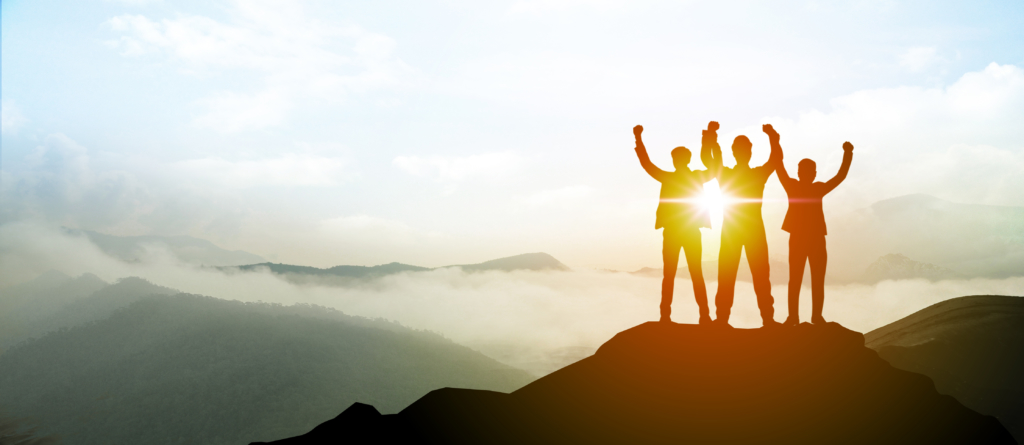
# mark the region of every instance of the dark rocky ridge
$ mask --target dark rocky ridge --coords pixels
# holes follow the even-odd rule
[[[930,379],[922,375],[895,369],[864,345],[864,336],[835,324],[772,329],[736,330],[650,322],[620,333],[601,347],[595,354],[509,394],[446,388],[431,392],[396,415],[381,416],[372,406],[357,404],[307,434],[274,442],[279,444],[348,443],[842,443],[856,444],[875,443],[1017,443],[995,418],[976,413],[949,396],[939,395]]]

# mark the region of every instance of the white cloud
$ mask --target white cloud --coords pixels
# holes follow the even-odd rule
[[[574,10],[582,8],[589,8],[602,11],[607,11],[624,7],[634,3],[620,0],[520,0],[512,4],[507,11],[511,14],[536,14]]]
[[[5,186],[2,191],[5,203],[0,214],[0,220],[5,221],[34,218],[43,218],[50,221],[73,226],[101,226],[117,224],[131,219],[150,199],[148,191],[138,183],[133,175],[119,171],[109,171],[97,172],[91,167],[90,156],[87,149],[63,134],[51,134],[26,157],[27,169],[16,172],[5,172]]]
[[[512,171],[520,165],[522,161],[517,154],[509,152],[496,152],[461,157],[445,156],[430,156],[426,157],[414,156],[400,156],[393,159],[393,164],[407,173],[445,183],[453,183],[476,177],[485,177],[490,178],[502,176]]]
[[[934,47],[914,47],[909,49],[900,56],[900,65],[912,72],[919,72],[941,63],[946,62],[946,59],[938,55],[938,50]]]
[[[0,134],[16,134],[18,130],[28,121],[13,101],[5,98],[0,101],[0,123]]]
[[[354,174],[347,169],[348,162],[343,159],[309,155],[287,154],[279,157],[254,160],[231,161],[219,158],[193,159],[176,163],[175,167],[187,174],[231,188],[245,188],[257,186],[334,186],[351,180]]]
[[[798,159],[808,157],[817,160],[820,177],[830,177],[838,166],[842,156],[841,143],[849,139],[856,146],[853,166],[846,183],[834,193],[859,198],[850,203],[865,205],[878,200],[911,193],[927,193],[957,202],[1011,205],[1024,205],[1024,197],[1018,192],[1024,185],[1021,173],[1024,169],[1024,105],[1024,69],[1011,65],[992,64],[980,71],[967,73],[948,87],[933,88],[905,87],[866,90],[833,99],[829,113],[813,110],[802,114],[796,119],[768,118],[782,134],[787,166],[793,170]],[[760,128],[746,128],[746,134],[760,135]]]
[[[249,128],[257,128],[282,124],[292,107],[292,99],[288,93],[279,89],[269,89],[255,94],[249,94],[230,92],[219,92],[198,102],[206,106],[208,111],[194,120],[199,126],[222,130],[226,132],[235,132]]]
[[[218,91],[198,102],[209,111],[196,119],[196,124],[228,132],[282,124],[296,102],[303,99],[340,100],[350,93],[366,91],[405,83],[411,70],[393,55],[395,42],[387,36],[367,31],[357,26],[330,26],[306,15],[302,8],[290,3],[272,3],[238,0],[229,11],[233,20],[227,23],[201,16],[185,15],[172,19],[154,20],[142,15],[120,15],[107,21],[108,26],[122,35],[109,43],[125,56],[136,57],[151,55],[162,56],[178,62],[183,73],[210,76],[243,72],[259,75],[264,85],[259,91]]]
[[[572,202],[578,201],[591,195],[593,189],[585,185],[574,185],[561,188],[549,190],[545,190],[525,197],[522,201],[528,204],[538,206],[563,203],[567,201]]]

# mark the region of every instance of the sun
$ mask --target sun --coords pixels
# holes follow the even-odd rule
[[[729,200],[727,196],[723,194],[716,180],[709,183],[705,184],[703,195],[701,201],[705,209],[709,212],[713,228],[720,228],[723,220],[724,207]]]

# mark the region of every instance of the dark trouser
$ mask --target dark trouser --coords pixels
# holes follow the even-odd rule
[[[694,291],[694,295],[699,308],[699,312],[702,317],[709,315],[707,295],[701,266],[702,250],[701,234],[698,228],[679,229],[665,227],[663,234],[663,246],[664,274],[662,288],[661,315],[667,318],[671,313],[671,305],[673,300],[674,284],[675,277],[678,266],[680,248],[683,249]]]
[[[812,320],[821,317],[824,299],[824,284],[827,261],[827,255],[825,235],[805,235],[791,234],[789,244],[790,250],[789,254],[790,276],[788,294],[789,316],[795,320],[799,319],[799,298],[805,266],[805,262],[809,261],[810,265],[812,301]]]
[[[763,224],[759,222],[751,228],[745,227],[741,229],[727,227],[723,228],[720,251],[718,277],[718,289],[715,299],[717,319],[728,323],[734,298],[734,292],[741,251],[745,246],[747,260],[750,268],[757,302],[762,318],[766,322],[773,321],[774,311],[771,290],[768,248]]]

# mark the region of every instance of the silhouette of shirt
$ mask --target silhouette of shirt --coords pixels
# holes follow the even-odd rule
[[[708,170],[689,171],[682,170],[673,172],[661,171],[653,177],[662,183],[659,205],[657,209],[655,229],[664,227],[679,228],[694,228],[711,227],[709,214],[700,201],[703,195],[703,184],[715,178]]]
[[[733,201],[724,208],[723,226],[738,229],[752,228],[751,224],[760,224],[763,228],[762,215],[762,201],[765,184],[775,168],[766,164],[762,166],[754,167],[739,165],[732,168],[722,167],[720,175],[720,187],[724,196]]]
[[[779,168],[779,179],[787,193],[789,201],[789,207],[782,226],[783,230],[792,234],[809,235],[827,235],[827,229],[823,213],[822,198],[846,178],[852,159],[852,151],[846,151],[839,172],[836,176],[827,182],[816,182],[810,183],[789,177],[784,168]]]

